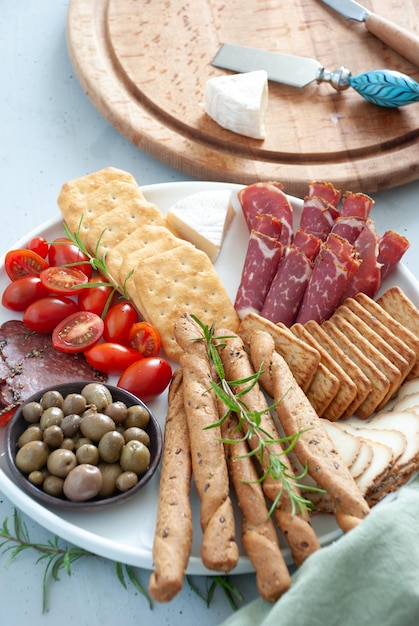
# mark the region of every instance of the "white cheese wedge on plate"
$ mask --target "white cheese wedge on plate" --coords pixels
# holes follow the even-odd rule
[[[220,189],[216,190],[198,192],[184,198],[175,203],[167,212],[167,222],[169,227],[177,236],[188,241],[207,254],[213,263],[218,255],[228,229],[235,215],[235,211],[231,202],[231,190]]]
[[[240,74],[213,77],[206,82],[205,95],[205,108],[208,115],[222,127],[238,134],[258,139],[264,139],[266,135],[265,119],[268,102],[268,79],[266,71],[259,70]]]

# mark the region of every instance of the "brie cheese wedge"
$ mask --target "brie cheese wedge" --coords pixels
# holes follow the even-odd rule
[[[205,108],[208,115],[222,127],[239,134],[253,138],[262,139],[266,137],[265,119],[268,102],[268,80],[267,71],[259,70],[246,73],[214,77],[207,81],[205,91]]]
[[[231,203],[231,190],[216,190],[197,192],[178,201],[168,210],[166,218],[168,226],[177,236],[188,241],[207,254],[213,263],[217,257],[228,229],[235,215],[235,211]]]

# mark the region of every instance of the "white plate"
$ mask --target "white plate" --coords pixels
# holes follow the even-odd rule
[[[0,428],[0,489],[14,505],[51,532],[74,544],[101,556],[134,566],[152,569],[152,550],[157,506],[159,471],[137,497],[121,505],[92,513],[74,513],[60,511],[45,507],[23,492],[12,480],[6,464],[4,452],[4,428]],[[240,278],[248,237],[247,229],[235,195],[242,186],[225,183],[197,182],[182,182],[146,186],[141,188],[147,199],[153,202],[165,213],[174,202],[193,193],[206,189],[227,188],[232,190],[237,214],[228,233],[221,252],[216,262],[216,267],[231,298],[234,299]],[[200,556],[201,534],[199,523],[199,504],[197,494],[192,492],[192,501],[194,520],[194,541],[188,568],[188,574],[214,574],[203,566]],[[400,285],[408,296],[419,306],[419,284],[410,272],[400,263],[385,286],[395,283]],[[313,526],[323,546],[341,535],[333,516],[319,515],[313,517]],[[15,244],[14,248],[22,248],[34,235],[41,235],[50,240],[63,234],[61,218],[57,217],[37,229]],[[167,398],[165,394],[150,405],[163,428],[166,411]],[[232,573],[239,574],[254,571],[242,548],[238,564]],[[4,269],[4,259],[2,259],[0,269],[0,292],[2,293],[9,280]],[[298,223],[303,202],[292,197],[296,223]],[[17,319],[19,315],[13,315],[3,306],[0,310],[0,323],[12,318]],[[292,562],[289,549],[284,544],[284,556],[288,563]]]

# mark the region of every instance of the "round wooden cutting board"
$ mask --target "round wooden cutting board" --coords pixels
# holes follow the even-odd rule
[[[248,184],[260,180],[282,181],[286,192],[299,196],[305,193],[309,180],[327,180],[344,190],[372,192],[419,179],[419,103],[396,109],[386,109],[368,103],[351,89],[338,93],[327,84],[316,84],[300,89],[270,83],[266,139],[262,141],[246,138],[221,128],[206,115],[204,108],[205,82],[211,77],[228,73],[210,64],[222,42],[237,43],[316,58],[329,70],[345,65],[355,75],[372,69],[387,68],[404,72],[419,81],[419,69],[390,49],[367,31],[363,25],[343,18],[317,0],[157,0],[69,0],[67,37],[70,56],[79,81],[96,108],[117,130],[139,148],[173,168],[202,180],[215,180]],[[364,6],[419,34],[419,4],[414,0],[365,0]]]

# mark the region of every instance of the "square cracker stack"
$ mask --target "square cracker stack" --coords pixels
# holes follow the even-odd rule
[[[58,197],[58,205],[70,231],[77,233],[91,255],[97,258],[104,258],[108,276],[122,293],[127,293],[141,316],[159,330],[167,357],[177,361],[182,353],[175,339],[173,330],[176,320],[186,312],[196,315],[205,324],[227,327],[234,331],[238,329],[239,321],[231,301],[219,277],[207,255],[188,242],[174,236],[157,206],[147,201],[132,174],[110,167],[65,183]]]

